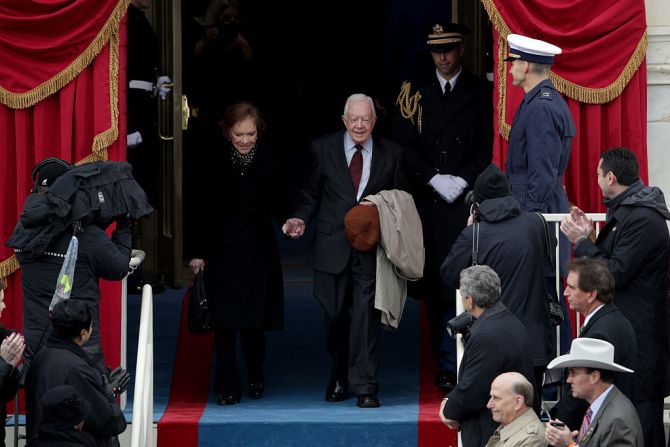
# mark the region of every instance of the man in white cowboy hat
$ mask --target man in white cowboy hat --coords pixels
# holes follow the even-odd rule
[[[640,422],[635,408],[628,398],[623,395],[613,383],[615,373],[632,373],[633,371],[614,362],[614,346],[603,340],[588,338],[577,338],[572,343],[570,353],[556,358],[548,365],[548,369],[568,368],[568,382],[571,386],[573,396],[587,400],[590,404],[579,430],[572,431],[559,420],[550,420],[546,425],[545,437],[549,445],[560,447],[611,446],[615,445],[640,447],[644,446],[644,442]]]

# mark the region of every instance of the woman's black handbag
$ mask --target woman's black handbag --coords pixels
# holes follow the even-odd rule
[[[189,290],[187,315],[189,332],[196,334],[201,334],[206,333],[212,330],[211,323],[211,318],[209,306],[203,275],[203,270],[200,270],[195,277],[192,285]]]

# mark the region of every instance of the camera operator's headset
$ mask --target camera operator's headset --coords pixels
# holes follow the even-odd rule
[[[42,160],[36,165],[33,168],[31,174],[31,178],[34,184],[32,192],[39,192],[39,183],[38,185],[39,180],[38,175],[40,171],[46,166],[50,164],[56,164],[66,169],[70,169],[72,166],[71,164],[59,158],[55,157],[50,157]]]

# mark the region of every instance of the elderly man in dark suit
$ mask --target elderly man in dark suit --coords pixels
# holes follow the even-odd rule
[[[637,345],[633,327],[612,301],[614,294],[614,279],[603,261],[594,259],[582,258],[571,260],[568,264],[567,286],[564,293],[571,309],[577,311],[585,318],[580,336],[608,341],[614,346],[614,361],[630,369],[634,368],[637,354]],[[573,398],[568,387],[559,402],[552,408],[551,413],[553,417],[562,421],[569,427],[574,429],[578,428],[589,405],[584,399]],[[635,383],[633,374],[617,374],[613,383],[630,401],[635,402]]]
[[[570,353],[556,358],[548,365],[549,369],[568,368],[568,382],[571,386],[573,397],[585,399],[589,404],[579,430],[567,428],[561,420],[550,420],[546,425],[545,437],[549,445],[559,447],[589,447],[622,446],[641,447],[645,445],[639,418],[635,408],[631,402],[613,383],[615,373],[632,373],[633,371],[614,362],[614,346],[605,340],[580,337],[572,342]]]
[[[332,403],[346,399],[348,386],[357,396],[357,405],[362,408],[379,407],[376,373],[379,357],[379,334],[381,317],[379,311],[374,309],[376,251],[372,249],[364,252],[354,249],[347,240],[344,227],[344,217],[364,196],[384,190],[401,189],[404,184],[400,160],[400,147],[384,138],[374,139],[370,136],[377,120],[371,97],[355,93],[347,99],[342,119],[347,130],[327,135],[316,140],[311,145],[312,163],[309,181],[301,193],[300,203],[293,217],[287,220],[282,229],[284,233],[294,238],[302,236],[306,223],[316,219],[316,234],[314,244],[314,294],[326,312],[327,348],[333,360],[330,380],[326,390],[326,400]]]
[[[492,84],[478,77],[462,66],[461,59],[465,51],[465,36],[471,31],[463,25],[443,22],[433,26],[425,39],[436,70],[427,79],[407,81],[402,85],[396,102],[397,106],[392,129],[392,139],[403,147],[403,157],[412,188],[411,192],[422,221],[426,258],[423,278],[410,286],[410,294],[425,303],[433,355],[438,369],[434,384],[446,392],[454,387],[456,366],[454,340],[444,333],[445,323],[455,315],[455,290],[441,281],[439,270],[441,265],[468,219],[468,210],[464,203],[465,193],[473,187],[476,177],[492,160]]]
[[[469,267],[460,273],[460,292],[465,310],[476,319],[471,327],[460,367],[457,385],[442,402],[439,415],[445,425],[453,429],[460,429],[464,447],[480,447],[486,444],[498,426],[487,407],[490,385],[497,376],[505,372],[520,372],[531,384],[534,379],[531,344],[528,334],[520,320],[500,302],[501,290],[500,279],[494,270],[487,266],[478,265]]]

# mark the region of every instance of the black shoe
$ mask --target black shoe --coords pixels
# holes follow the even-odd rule
[[[357,406],[360,408],[376,408],[380,407],[380,404],[376,394],[361,394],[357,396]]]
[[[241,393],[223,393],[218,396],[217,401],[217,405],[232,405],[237,404],[241,402]]]
[[[264,382],[251,382],[253,383],[249,383],[249,393],[252,399],[259,399],[262,397],[264,390],[265,387]]]
[[[436,375],[435,380],[435,386],[444,392],[447,393],[451,392],[456,386],[456,377],[455,373],[448,371],[444,372],[440,372]]]
[[[329,402],[339,402],[345,400],[347,397],[347,393],[346,384],[342,384],[342,383],[335,379],[331,378],[326,389],[325,400]]]

